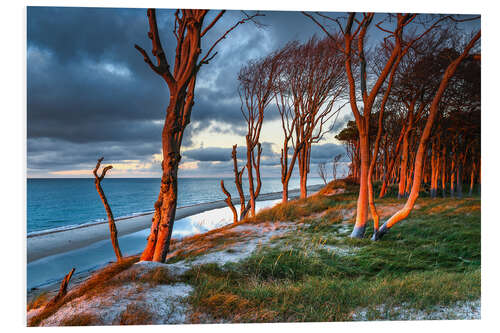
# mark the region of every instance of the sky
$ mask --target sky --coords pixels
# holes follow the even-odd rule
[[[109,177],[159,177],[161,172],[161,132],[169,96],[167,84],[152,71],[134,47],[135,43],[150,51],[151,43],[147,36],[149,28],[145,9],[38,7],[27,7],[27,177],[89,177],[98,157],[105,156],[105,163],[114,165]],[[259,18],[260,27],[248,23],[240,26],[218,45],[215,59],[203,66],[198,76],[191,121],[186,130],[181,151],[182,156],[179,177],[219,177],[232,175],[231,148],[233,144],[244,147],[245,123],[240,111],[241,103],[237,91],[237,73],[250,60],[265,56],[293,40],[306,41],[315,34],[321,38],[325,35],[310,19],[298,12],[264,11],[265,16]],[[263,150],[261,171],[263,178],[280,176],[279,153],[281,146],[281,120],[271,105],[266,114],[261,136]],[[317,176],[317,163],[330,161],[337,154],[345,152],[344,146],[333,137],[352,116],[349,109],[344,108],[337,118],[334,129],[312,148],[311,176]],[[157,16],[160,34],[168,59],[172,59],[175,48],[173,29],[173,10],[157,10]],[[207,47],[243,16],[241,11],[228,11],[202,41],[202,49]],[[204,22],[210,22],[218,11],[211,11]]]

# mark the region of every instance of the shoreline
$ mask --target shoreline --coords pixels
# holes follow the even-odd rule
[[[109,238],[109,230],[108,221],[89,223],[78,225],[65,229],[49,230],[35,234],[27,235],[27,264],[43,258],[79,249]],[[119,236],[123,236],[147,229],[151,226],[151,216],[154,212],[150,212],[137,215],[119,218],[115,222]],[[226,201],[222,200],[215,201],[185,206],[177,208],[175,221],[196,214],[215,209],[227,207]],[[262,201],[279,199],[283,196],[281,191],[279,192],[273,192],[259,195],[256,201]],[[296,198],[301,194],[299,189],[289,190],[289,198],[292,199]],[[322,184],[308,186],[308,191],[312,193],[325,186]],[[232,201],[237,204],[237,197]]]

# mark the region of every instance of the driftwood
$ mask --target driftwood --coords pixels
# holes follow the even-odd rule
[[[113,167],[110,165],[105,167],[102,171],[100,177],[97,173],[100,167],[101,162],[105,158],[101,157],[98,161],[95,168],[94,167],[93,173],[95,178],[95,182],[96,188],[102,201],[106,211],[108,219],[110,232],[110,236],[113,248],[118,261],[122,259],[122,254],[118,242],[117,229],[112,212],[100,183],[104,179],[106,172]]]
[[[246,206],[245,202],[245,198],[242,185],[242,178],[244,170],[245,170],[246,166],[239,170],[237,159],[237,145],[233,145],[232,151],[233,169],[234,173],[235,183],[240,199],[240,215],[239,219],[242,220],[246,215],[250,206]],[[233,221],[235,224],[238,220],[238,215],[236,210],[232,202],[231,194],[226,189],[223,182],[225,181],[221,180],[221,188],[224,193],[227,197],[225,200],[231,210],[233,214]]]
[[[48,306],[55,304],[60,300],[67,294],[67,290],[69,282],[76,268],[72,268],[72,269],[64,278],[61,283],[59,291],[57,295],[47,303],[47,307]]]
[[[221,181],[221,186],[222,190],[227,197],[225,200],[225,201],[231,210],[233,214],[233,223],[235,223],[238,221],[238,217],[236,209],[233,204],[232,201],[231,195],[226,189],[224,185],[224,181],[222,179]]]

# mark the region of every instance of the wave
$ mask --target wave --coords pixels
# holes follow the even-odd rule
[[[104,218],[100,218],[90,221],[91,222],[86,222],[74,224],[65,225],[63,226],[46,229],[29,232],[27,234],[28,238],[57,232],[75,229],[88,227],[89,226],[101,224],[109,222]],[[154,212],[152,211],[141,211],[139,212],[133,212],[129,214],[120,216],[114,219],[118,221],[140,216],[151,214]]]

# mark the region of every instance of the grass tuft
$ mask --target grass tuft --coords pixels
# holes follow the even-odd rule
[[[139,305],[135,303],[127,304],[127,307],[120,315],[119,325],[145,325],[150,324],[153,317],[150,311],[146,310],[144,307]]]

